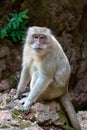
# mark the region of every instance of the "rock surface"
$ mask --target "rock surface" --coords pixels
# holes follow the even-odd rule
[[[87,104],[87,53],[87,0],[75,0],[77,1],[69,0],[58,0],[60,1],[52,0],[53,1],[47,0],[38,1],[32,0],[27,0],[22,2],[18,2],[12,1],[14,2],[9,1],[5,0],[7,1],[1,1],[0,4],[0,12],[2,19],[0,19],[0,24],[6,22],[6,19],[10,13],[15,10],[15,6],[16,8],[17,6],[16,11],[23,10],[27,8],[29,8],[29,26],[36,25],[42,26],[46,26],[52,29],[52,30],[57,37],[61,44],[65,52],[69,59],[72,71],[71,76],[69,88],[70,92],[70,95],[74,105],[77,109],[83,109],[87,108],[85,104]],[[5,40],[3,45],[3,41],[1,42],[0,47],[0,85],[1,87],[0,91],[8,90],[8,85],[4,86],[2,82],[8,81],[9,85],[10,85],[9,88],[15,87],[17,84],[21,66],[21,60],[22,48],[20,44],[18,43],[14,45],[11,41]],[[2,10],[3,5],[4,6],[4,10],[2,12]],[[35,2],[35,5],[32,3]],[[8,15],[3,15],[6,14]],[[1,81],[4,80],[6,81]]]
[[[69,87],[70,96],[73,103],[76,109],[79,110],[83,109],[87,110],[87,55],[87,0],[75,0],[77,1],[69,0],[50,0],[36,0],[31,1],[33,0],[20,1],[20,0],[16,2],[15,0],[11,1],[6,0],[4,1],[0,1],[0,15],[2,19],[0,19],[0,28],[5,23],[9,15],[13,12],[19,12],[24,9],[29,8],[29,21],[28,25],[30,26],[35,25],[42,26],[46,26],[52,29],[52,30],[61,44],[70,62],[72,72],[71,75]],[[10,89],[16,87],[17,84],[19,79],[21,69],[21,65],[22,45],[18,43],[20,42],[14,43],[11,42],[10,39],[7,39],[3,41],[0,41],[0,110],[1,118],[0,125],[0,129],[3,130],[4,126],[4,130],[22,130],[20,129],[27,130],[43,130],[41,129],[48,130],[64,130],[63,125],[62,126],[60,122],[55,121],[59,119],[60,115],[57,115],[57,112],[61,110],[59,103],[56,103],[58,104],[51,102],[54,104],[48,103],[50,104],[37,103],[31,107],[31,112],[30,114],[26,116],[21,115],[17,113],[14,114],[15,118],[18,116],[16,114],[20,115],[17,121],[12,119],[12,111],[11,111],[14,107],[18,112],[21,108],[21,105],[19,104],[19,100],[14,101],[16,102],[11,101],[13,96],[15,93],[15,89]],[[82,111],[78,113],[78,117],[83,130],[87,130],[87,113],[86,111]],[[30,126],[27,128],[21,127],[19,128],[20,125],[19,120],[25,120],[23,125],[27,124],[27,120],[32,121],[28,123]],[[34,124],[36,120],[43,126],[31,126],[31,125],[33,121]],[[8,124],[3,126],[3,123],[4,123]],[[63,124],[67,121],[65,120],[64,120]],[[10,128],[8,128],[9,126],[10,124]],[[43,124],[44,122],[45,126]],[[4,11],[3,9],[4,6]],[[15,124],[16,121],[16,126]]]
[[[86,130],[87,128],[87,111],[82,111],[78,113],[78,117],[80,124],[82,128],[82,130]]]
[[[31,106],[29,114],[27,114],[27,115],[20,111],[22,106],[20,104],[18,99],[14,101],[12,100],[14,95],[15,95],[16,91],[15,89],[10,89],[12,90],[8,93],[0,93],[0,130],[70,130],[68,129],[73,130],[69,125],[68,121],[66,117],[66,115],[63,111],[61,107],[59,102],[55,100],[55,101],[46,102],[40,103],[41,102],[36,103]],[[86,130],[87,128],[87,111],[79,111],[77,114],[78,119],[80,123],[82,130]],[[64,126],[67,126],[65,129]]]
[[[22,106],[19,101],[18,99],[14,101],[13,98],[15,94],[15,89],[13,89],[9,92],[11,93],[0,93],[0,127],[1,129],[5,128],[9,128],[9,130],[12,130],[20,128],[20,130],[46,130],[50,129],[57,130],[65,130],[69,128],[69,129],[73,130],[70,125],[65,113],[62,109],[59,102],[57,101],[53,101],[40,103],[40,102],[33,104],[30,109],[29,114],[24,114],[24,112],[20,110],[22,110]]]

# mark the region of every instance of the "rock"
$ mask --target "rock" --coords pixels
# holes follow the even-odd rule
[[[2,78],[3,71],[7,70],[6,69],[6,64],[5,59],[0,59],[0,78]]]
[[[0,94],[0,109],[4,109],[5,108],[7,104],[7,100],[11,101],[10,100],[10,96],[9,98],[8,93],[3,93],[5,94],[1,93]]]
[[[6,128],[0,129],[1,130],[23,130],[20,128],[15,127],[11,128],[7,128],[5,129]]]
[[[16,11],[23,10],[24,10],[29,7],[29,18],[30,16],[29,22],[29,26],[35,25],[44,26],[51,28],[54,33],[60,42],[70,62],[72,74],[71,75],[69,87],[70,91],[69,91],[71,96],[73,96],[72,99],[73,102],[75,107],[80,109],[84,109],[86,101],[87,101],[87,96],[85,96],[87,93],[87,83],[85,79],[87,79],[87,0],[76,0],[75,2],[72,0],[66,0],[68,1],[62,0],[59,1],[55,0],[51,0],[53,1],[47,0],[38,1],[32,0],[28,0],[21,2],[20,1],[16,3],[16,2],[11,3],[6,0],[4,3],[3,0],[0,4],[1,8],[0,7],[0,11],[2,18],[3,19],[0,19],[1,28],[4,22],[5,23],[6,23],[6,19],[12,11],[14,4],[14,8],[18,7]],[[17,84],[19,76],[18,71],[20,74],[21,62],[21,57],[22,51],[21,47],[23,46],[19,45],[19,40],[17,44],[13,44],[12,41],[5,40],[6,43],[3,44],[1,43],[5,41],[1,41],[0,48],[0,80],[5,79],[11,76],[15,77],[16,81],[15,81]],[[12,81],[11,87],[15,87],[17,85]],[[1,10],[4,5],[4,11]],[[10,6],[10,8],[7,13],[7,8],[9,8]],[[5,19],[5,14],[7,14]],[[33,4],[35,1],[35,5]],[[39,20],[34,20],[37,19]]]
[[[0,113],[0,123],[3,124],[8,124],[11,119],[12,119],[11,112],[10,113],[7,109],[6,111],[1,110]]]
[[[16,89],[11,89],[9,93],[9,95],[11,98],[12,100],[13,98],[16,93]]]
[[[16,92],[16,90],[14,89],[10,89],[12,90],[8,93],[0,93],[0,109],[8,109],[6,108],[10,109],[14,107],[14,106],[17,107],[19,105],[17,105],[19,100],[17,101],[16,99],[13,103],[13,98]]]
[[[29,127],[31,128],[26,128],[22,130],[45,130],[43,129],[37,125],[33,126]]]
[[[59,117],[57,111],[60,111],[61,109],[60,105],[58,104],[60,103],[52,102],[52,103],[44,104],[38,103],[34,103],[36,104],[32,106],[31,109],[35,114],[35,116],[36,120],[40,123],[44,123],[44,122],[52,120],[50,121],[55,123],[57,119],[58,120]]]
[[[81,126],[82,130],[87,130],[87,111],[80,111],[80,113],[79,111],[77,115]]]
[[[22,128],[27,128],[28,126],[28,129],[31,125],[31,122],[24,120],[23,119],[21,113],[22,112],[14,111],[4,110],[0,110],[0,130],[2,130],[4,129],[2,128],[7,128],[5,129],[4,130],[22,130]]]
[[[9,57],[10,53],[8,46],[6,44],[5,46],[0,44],[0,78],[2,78],[2,75],[3,73],[6,69],[6,58]]]
[[[60,105],[59,102],[53,101],[47,103],[47,105],[46,104],[42,104],[42,103],[36,103],[33,106],[31,106],[31,110],[33,110],[35,112],[35,111],[40,111],[42,110],[45,109],[46,112],[46,108],[49,111],[50,110],[60,111],[61,110],[61,106]],[[48,108],[48,109],[47,108]]]
[[[57,130],[57,128],[61,128],[59,129],[62,130],[65,125],[66,127],[66,125],[71,128],[69,125],[68,121],[63,111],[62,110],[62,109],[59,102],[55,101],[51,101],[42,103],[34,103],[31,107],[29,113],[30,114],[26,114],[23,112],[22,105],[18,102],[20,101],[19,99],[13,100],[13,96],[15,95],[15,89],[13,89],[8,93],[0,93],[0,109],[4,109],[0,111],[0,118],[1,116],[0,120],[1,126],[0,128],[5,127],[3,126],[10,127],[10,129],[8,130],[13,130],[19,127],[20,128],[24,129],[24,130],[28,129],[30,130],[34,129],[38,130],[42,128],[36,127],[36,124],[43,125],[44,123],[44,128],[49,129],[52,124],[52,127],[50,128],[55,128],[53,129]],[[32,126],[34,127],[31,127]],[[46,128],[47,127],[49,128]]]
[[[17,124],[15,125],[19,124],[14,120],[13,120],[11,112],[8,110],[0,110],[0,125],[4,126],[8,126],[8,127],[13,124],[13,125]]]
[[[6,58],[4,57],[9,56],[10,52],[8,46],[4,46],[0,45],[0,58]]]
[[[3,91],[10,89],[10,86],[8,81],[6,80],[2,80],[0,83],[0,92]]]

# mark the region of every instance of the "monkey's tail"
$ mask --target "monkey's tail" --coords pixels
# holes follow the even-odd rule
[[[60,100],[68,115],[72,125],[75,130],[81,130],[81,128],[78,120],[77,117],[76,113],[72,104],[68,95],[69,94],[65,94],[61,96],[60,99]]]

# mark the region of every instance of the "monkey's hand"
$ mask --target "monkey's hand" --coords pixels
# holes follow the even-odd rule
[[[31,90],[23,106],[24,112],[27,113],[29,112],[29,109],[32,104],[33,103],[37,100],[39,96],[43,93],[52,81],[52,79],[46,76],[42,75],[39,76],[41,77],[39,77],[34,85]]]
[[[22,98],[19,102],[20,104],[24,104],[26,102],[27,98],[28,97],[26,97]]]
[[[28,114],[30,109],[30,105],[29,104],[25,102],[23,106],[23,111],[27,114]]]
[[[28,97],[29,93],[30,92],[26,92],[22,94],[23,96]]]
[[[19,102],[19,103],[23,105],[22,111],[24,111],[27,115],[29,112],[29,110],[30,106],[29,108],[30,105],[27,99],[28,99],[29,91],[28,93],[24,93],[23,96],[26,96],[22,98]]]

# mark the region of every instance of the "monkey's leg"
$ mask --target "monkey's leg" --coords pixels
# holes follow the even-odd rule
[[[17,92],[14,98],[14,99],[18,98],[20,94],[23,89],[23,87],[25,87],[29,81],[29,76],[28,69],[25,67],[24,67],[21,73],[21,75],[19,83],[17,88]]]
[[[45,76],[40,75],[39,77],[32,88],[26,101],[23,107],[25,112],[28,112],[30,105],[35,102],[38,98],[46,89],[52,81],[51,79]]]
[[[81,128],[78,120],[77,117],[76,113],[72,104],[69,98],[68,94],[66,94],[62,96],[61,95],[60,100],[61,102],[69,116],[71,122],[74,129],[77,130],[81,130]]]

